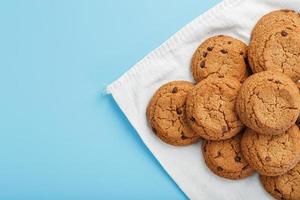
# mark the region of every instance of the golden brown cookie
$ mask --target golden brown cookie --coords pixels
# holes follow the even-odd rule
[[[274,177],[260,176],[261,183],[262,183],[266,191],[270,193],[273,197],[279,200],[299,200],[300,198],[300,163],[298,163],[293,169],[282,175]]]
[[[260,174],[268,176],[277,176],[285,173],[292,168],[299,162],[300,158],[300,132],[298,126],[295,125],[282,134],[274,136],[268,135],[263,135],[256,132],[250,129],[247,129],[244,134],[241,141],[241,147],[243,155],[245,159],[253,169],[254,169]]]
[[[300,79],[300,18],[297,12],[286,10],[280,10],[268,14],[261,18],[254,28],[252,34],[252,38],[249,45],[249,49],[248,56],[251,67],[254,73],[268,70],[272,70],[284,73],[288,76],[295,82]]]
[[[287,9],[282,9],[280,10],[273,11],[271,12],[266,14],[262,17],[260,19],[256,24],[252,31],[251,36],[251,38],[254,37],[258,36],[275,28],[282,27],[289,25],[296,26],[300,27],[300,20],[297,12],[293,10]]]
[[[246,126],[262,134],[273,135],[280,134],[288,129],[293,125],[294,125],[299,115],[300,109],[300,97],[298,89],[291,79],[282,73],[269,71],[257,73],[249,77],[243,84],[237,98],[236,109],[240,119]]]
[[[246,44],[229,36],[218,35],[207,39],[201,44],[193,55],[191,67],[192,67],[192,73],[196,82],[198,82],[210,76],[221,77],[227,76],[231,76],[241,81],[242,81],[247,77],[247,73],[245,61],[247,48]]]
[[[194,87],[192,83],[185,81],[174,81],[169,83],[168,83],[159,88],[152,98],[148,106],[147,111],[147,117],[150,124],[154,133],[162,140],[167,143],[174,145],[181,146],[190,144],[194,143],[198,141],[199,137],[188,125],[185,110],[185,106],[187,94],[190,90]]]
[[[188,121],[190,125],[199,135],[208,140],[223,140],[228,139],[236,135],[240,132],[243,127],[243,125],[239,120],[235,112],[234,107],[236,99],[237,94],[240,88],[240,83],[235,79],[226,77],[224,78],[214,78],[210,77],[198,83],[189,93],[187,98],[186,109]]]
[[[211,171],[217,175],[225,178],[234,179],[241,179],[250,176],[253,172],[253,170],[245,160],[241,154],[240,145],[241,136],[240,134],[232,138],[221,141],[204,141],[202,147],[202,152],[206,163],[208,167]]]

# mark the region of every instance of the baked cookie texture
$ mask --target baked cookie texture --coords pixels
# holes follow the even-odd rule
[[[299,115],[300,109],[300,95],[297,87],[289,77],[281,73],[273,71],[265,71],[253,75],[246,79],[242,86],[237,98],[236,109],[240,119],[245,125],[259,133],[269,135],[277,135],[282,133],[294,125]]]
[[[272,70],[284,73],[288,76],[296,83],[300,78],[300,18],[299,14],[294,11],[290,10],[278,10],[270,13],[261,18],[258,22],[253,30],[251,40],[249,45],[249,49],[248,56],[250,65],[254,73],[268,70]]]
[[[279,200],[299,200],[300,198],[300,163],[298,163],[293,169],[282,175],[274,177],[260,176],[260,180],[266,191],[270,193],[273,197]]]
[[[210,77],[198,83],[189,93],[187,98],[186,107],[186,112],[188,120],[190,127],[202,137],[208,140],[223,140],[228,139],[238,134],[242,129],[243,125],[238,118],[235,112],[234,107],[237,95],[240,88],[240,84],[238,80],[231,78],[226,77],[224,78],[214,78]]]
[[[147,108],[147,117],[150,124],[154,133],[162,140],[167,143],[172,145],[181,146],[191,144],[197,142],[200,136],[197,134],[188,126],[186,117],[185,106],[187,94],[194,86],[192,83],[185,81],[174,81],[169,83],[168,83],[159,88],[152,98]]]
[[[250,176],[254,171],[244,159],[241,153],[240,144],[241,136],[240,134],[232,138],[221,141],[204,141],[202,147],[202,152],[206,163],[209,169],[214,173],[219,176],[230,179],[241,179]]]
[[[253,29],[251,35],[251,39],[265,33],[267,31],[278,28],[283,27],[287,25],[291,25],[295,27],[300,27],[300,20],[297,12],[293,10],[289,9],[282,9],[280,10],[276,10],[268,13],[262,17],[260,19],[256,24]]]
[[[241,145],[242,153],[245,159],[253,169],[257,171],[259,174],[267,176],[276,176],[281,175],[285,173],[289,170],[293,168],[300,160],[300,132],[298,126],[294,125],[294,126],[284,133],[280,135],[273,136],[269,135],[263,135],[256,132],[250,129],[246,129],[241,141]]]
[[[191,65],[192,71],[193,76],[196,82],[198,82],[210,76],[219,77],[230,76],[242,81],[247,77],[247,73],[245,60],[247,55],[247,45],[241,41],[233,38],[229,36],[219,35],[207,39],[199,46],[193,56]]]

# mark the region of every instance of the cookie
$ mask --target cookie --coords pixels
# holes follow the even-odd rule
[[[259,19],[259,20],[254,27],[251,34],[251,38],[264,34],[269,31],[275,28],[282,27],[286,26],[288,24],[296,27],[296,26],[300,27],[300,19],[297,12],[293,10],[287,9],[283,9],[274,11],[268,13]]]
[[[246,79],[242,86],[237,98],[236,109],[240,120],[248,127],[262,134],[273,135],[280,134],[290,128],[296,121],[299,115],[300,109],[300,97],[298,89],[291,79],[282,73],[271,71],[265,71],[253,75]]]
[[[268,135],[263,135],[258,133],[253,130],[247,129],[244,134],[241,141],[241,145],[242,153],[245,159],[253,169],[257,171],[259,174],[267,176],[276,176],[281,175],[285,173],[292,168],[299,162],[300,158],[300,132],[298,126],[294,125],[288,130],[282,134],[274,136]]]
[[[293,169],[282,175],[274,177],[260,176],[260,180],[266,191],[272,195],[275,198],[279,200],[299,200],[300,198],[300,163],[298,163]]]
[[[252,38],[249,45],[249,49],[248,56],[250,65],[254,73],[270,70],[281,72],[285,74],[291,78],[296,83],[300,78],[300,16],[296,12],[287,10],[279,11],[272,12],[263,17],[256,25],[254,29],[252,34]]]
[[[231,78],[227,77],[223,78],[214,78],[210,77],[198,83],[189,93],[187,98],[186,107],[186,111],[189,124],[195,132],[196,132],[202,137],[208,140],[223,140],[228,139],[238,134],[242,129],[243,125],[238,118],[235,112],[234,107],[237,95],[240,88],[240,84],[238,80]]]
[[[232,138],[221,141],[204,141],[202,147],[202,152],[206,163],[209,169],[214,173],[219,176],[230,179],[241,179],[250,176],[253,172],[253,170],[245,160],[241,154],[240,145],[241,136],[240,134]]]
[[[247,76],[246,64],[245,61],[246,57],[247,45],[240,41],[229,36],[218,35],[210,38],[206,40],[200,45],[196,51],[193,56],[191,65],[192,71],[193,76],[196,82],[198,82],[210,76],[218,77],[231,76],[239,80],[239,81],[243,81]]]
[[[163,141],[169,144],[180,146],[191,144],[197,142],[199,138],[198,134],[197,134],[188,126],[186,117],[185,106],[187,94],[194,87],[192,83],[185,81],[175,81],[168,83],[159,88],[152,98],[148,106],[147,111],[147,117],[150,124],[154,133]]]

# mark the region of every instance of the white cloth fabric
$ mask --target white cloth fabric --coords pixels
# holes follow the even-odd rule
[[[229,35],[248,43],[251,31],[258,19],[265,14],[273,10],[282,9],[292,9],[300,11],[300,0],[224,0],[224,1],[195,19],[178,32],[158,48],[150,53],[116,81],[107,87],[107,91],[111,94],[128,119],[149,149],[161,164],[162,166],[183,191],[190,199],[217,200],[223,199],[228,200],[235,200],[272,199],[264,190],[260,184],[257,174],[248,178],[237,181],[233,181],[217,177],[206,167],[200,149],[200,143],[185,147],[174,147],[161,142],[152,132],[148,125],[146,118],[146,108],[149,101],[156,90],[163,84],[173,80],[180,80],[180,79],[193,81],[190,69],[190,64],[192,55],[198,46],[204,39],[217,34]]]

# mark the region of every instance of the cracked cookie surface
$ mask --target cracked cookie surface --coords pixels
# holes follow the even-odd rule
[[[242,156],[240,147],[241,133],[233,138],[221,141],[204,141],[202,147],[202,152],[206,163],[208,167],[211,171],[217,175],[225,178],[234,179],[241,179],[249,176],[253,173],[253,169],[249,165]]]
[[[236,109],[240,119],[246,126],[262,134],[272,135],[276,135],[280,134],[288,129],[293,125],[294,125],[299,115],[300,109],[300,97],[298,89],[291,79],[282,73],[271,71],[267,71],[263,72],[257,73],[248,78],[243,84],[237,98]]]
[[[272,12],[262,17],[253,30],[251,40],[249,46],[249,50],[248,54],[249,60],[250,65],[254,73],[268,70],[272,70],[281,72],[285,74],[291,78],[296,83],[300,78],[300,18],[299,14],[294,11],[288,10],[281,10]]]
[[[186,81],[174,81],[164,85],[159,88],[152,98],[148,106],[147,111],[147,117],[153,131],[160,139],[169,144],[180,146],[186,145],[194,143],[198,141],[199,137],[188,125],[186,115],[185,108],[187,93],[195,86],[191,83]]]
[[[273,197],[279,200],[299,200],[300,198],[300,163],[298,163],[293,169],[282,175],[274,177],[260,176],[261,183],[262,183],[266,191],[270,193]]]
[[[210,77],[198,83],[189,93],[187,98],[186,109],[187,116],[188,122],[194,131],[198,133],[202,137],[208,140],[223,140],[228,139],[236,135],[240,132],[243,127],[243,125],[238,118],[235,112],[234,106],[236,101],[236,97],[238,92],[240,88],[240,84],[238,80],[231,78],[226,77],[224,78],[214,78]]]
[[[280,135],[270,136],[272,135],[263,135],[256,132],[250,129],[246,129],[241,141],[241,145],[242,153],[245,159],[253,169],[257,171],[259,174],[269,176],[276,176],[281,175],[285,173],[292,168],[299,162],[300,158],[300,132],[298,127],[295,125],[284,133]]]
[[[280,10],[276,10],[266,14],[262,17],[259,20],[256,24],[251,33],[251,38],[258,36],[262,34],[275,28],[287,26],[285,25],[291,25],[295,27],[300,27],[300,19],[297,12],[293,10],[287,9],[282,9]]]
[[[227,76],[231,76],[239,80],[239,81],[243,81],[247,76],[246,64],[245,62],[247,51],[247,45],[240,41],[229,36],[220,35],[209,38],[202,43],[197,49],[193,56],[191,66],[194,79],[198,82],[210,76],[221,77]]]

